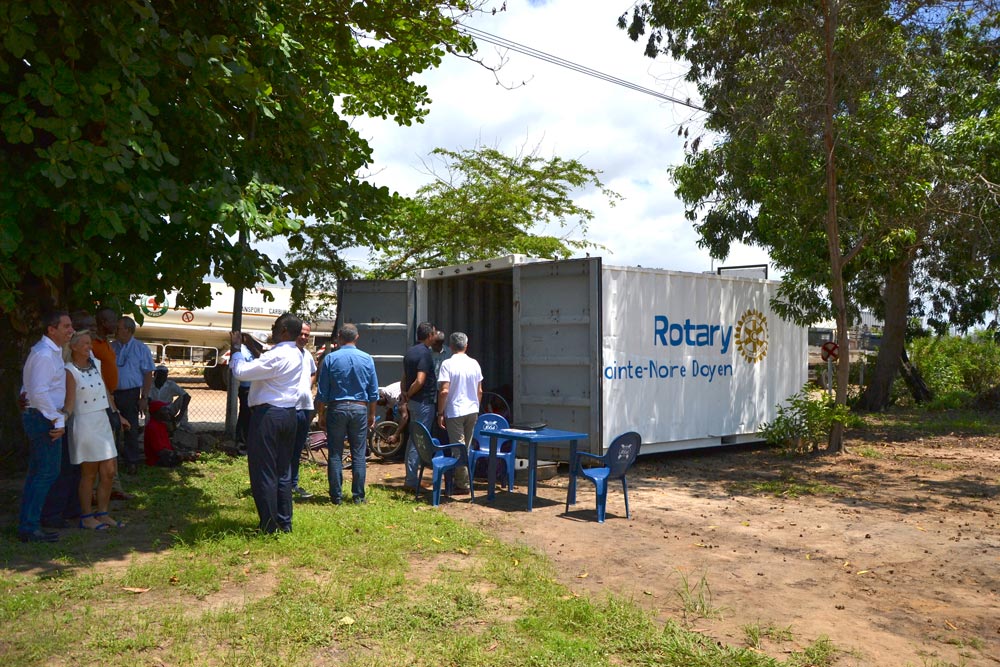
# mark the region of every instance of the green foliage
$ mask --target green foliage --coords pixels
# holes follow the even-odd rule
[[[310,291],[332,291],[337,279],[350,277],[355,270],[338,256],[338,249],[357,240],[371,248],[369,278],[390,279],[412,276],[418,269],[492,258],[512,253],[552,259],[569,257],[573,252],[595,246],[584,239],[593,213],[573,201],[574,192],[597,189],[613,204],[620,196],[604,187],[597,172],[575,159],[555,157],[545,159],[533,154],[508,155],[494,148],[479,148],[454,151],[442,148],[434,149],[428,169],[431,182],[421,187],[413,198],[394,195],[376,210],[372,208],[364,236],[350,237],[348,229],[334,224],[309,224],[293,243],[301,252],[291,264],[291,270]]]
[[[685,0],[645,0],[620,17],[619,24],[634,41],[644,37],[646,55],[666,53],[688,64],[687,80],[696,84],[706,114],[684,128],[686,160],[671,170],[678,193],[706,248],[717,258],[725,258],[736,241],[764,247],[784,275],[775,310],[804,324],[839,314],[839,295],[845,296],[847,313],[863,305],[885,317],[884,371],[872,378],[882,390],[873,401],[884,401],[898,364],[909,305],[926,305],[931,325],[968,327],[980,322],[1000,298],[999,236],[992,232],[1000,209],[1000,69],[997,56],[1000,16],[991,0],[956,3],[926,0],[909,3],[831,1],[822,3],[689,2]]]
[[[455,151],[439,148],[432,151],[432,158],[441,162],[441,168],[430,167],[431,182],[420,188],[413,199],[403,201],[379,222],[384,223],[383,235],[374,248],[372,277],[391,278],[407,275],[422,267],[451,264],[515,253],[553,259],[568,257],[575,251],[593,246],[571,235],[585,236],[593,212],[576,204],[571,196],[574,191],[593,188],[598,190],[613,203],[620,197],[603,186],[597,172],[577,160],[554,157],[545,159],[533,153],[508,155],[496,149],[479,147]],[[548,225],[567,232],[557,236],[546,233]]]
[[[948,336],[917,338],[911,345],[910,356],[934,394],[934,400],[926,406],[931,409],[952,409],[972,406],[974,400],[1000,384],[1000,346],[988,332],[969,336]]]
[[[775,419],[761,426],[760,433],[769,444],[786,448],[796,451],[804,451],[808,449],[818,449],[820,443],[826,442],[833,424],[838,423],[849,425],[856,422],[858,418],[852,415],[848,407],[844,405],[839,405],[826,392],[813,392],[803,389],[788,399],[785,405],[779,405]]]
[[[72,306],[89,306],[95,298],[118,297],[127,305],[134,294],[178,290],[185,305],[205,305],[210,296],[201,281],[210,271],[234,285],[252,286],[285,269],[280,262],[233,241],[239,231],[257,239],[298,230],[305,218],[338,224],[348,246],[364,239],[365,212],[386,204],[389,193],[359,179],[357,173],[371,162],[371,148],[344,117],[366,113],[410,124],[427,112],[428,92],[410,76],[438,64],[447,51],[471,54],[473,41],[457,32],[457,22],[473,5],[464,1],[408,0],[386,3],[231,0],[220,2],[73,2],[66,0],[14,0],[0,4],[0,182],[0,310],[17,317],[25,315],[19,305],[31,295]]]

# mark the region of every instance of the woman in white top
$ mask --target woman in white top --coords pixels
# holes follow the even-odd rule
[[[116,447],[107,412],[109,406],[125,430],[130,428],[129,422],[117,412],[113,398],[103,382],[99,361],[92,356],[92,339],[88,331],[74,333],[70,341],[70,360],[66,365],[66,389],[65,412],[72,417],[69,446],[71,463],[82,466],[79,493],[81,512],[79,524],[80,529],[103,530],[124,525],[109,518],[108,513],[112,485],[116,472]],[[93,493],[95,477],[99,476],[97,499],[97,512],[93,512]]]

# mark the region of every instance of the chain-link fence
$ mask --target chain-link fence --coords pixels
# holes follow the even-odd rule
[[[175,382],[191,396],[188,412],[188,420],[193,430],[199,432],[221,432],[225,429],[228,379],[227,353],[222,353],[218,348],[192,345],[146,343],[157,365],[165,365],[168,369],[168,377]]]
[[[179,375],[175,376],[172,370],[169,376],[192,397],[188,409],[188,420],[193,430],[200,432],[220,432],[224,430],[226,417],[227,397],[227,391],[209,388],[204,379],[200,374]]]

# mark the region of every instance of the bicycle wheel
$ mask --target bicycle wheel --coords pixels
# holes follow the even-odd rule
[[[389,437],[395,434],[397,427],[397,423],[392,421],[381,421],[375,425],[371,431],[370,440],[370,451],[377,459],[387,459],[393,457],[401,450],[402,442],[389,442]]]
[[[480,405],[480,414],[497,414],[503,417],[509,421],[512,421],[512,415],[510,407],[508,403],[500,394],[493,392],[484,392]]]

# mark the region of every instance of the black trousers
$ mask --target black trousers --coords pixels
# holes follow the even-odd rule
[[[140,464],[144,462],[144,454],[139,441],[139,402],[141,389],[137,387],[130,389],[116,390],[114,394],[115,402],[121,415],[130,423],[130,429],[124,432],[123,439],[124,443],[123,450],[120,454],[126,464]]]
[[[279,531],[290,532],[292,527],[292,499],[291,466],[296,432],[297,418],[295,407],[283,408],[266,405],[260,405],[252,407],[247,445],[247,456],[251,490],[258,513],[260,530],[266,534]]]
[[[248,401],[249,387],[240,386],[238,389],[238,416],[235,431],[235,441],[237,444],[246,445],[248,437],[248,432],[251,412]]]

